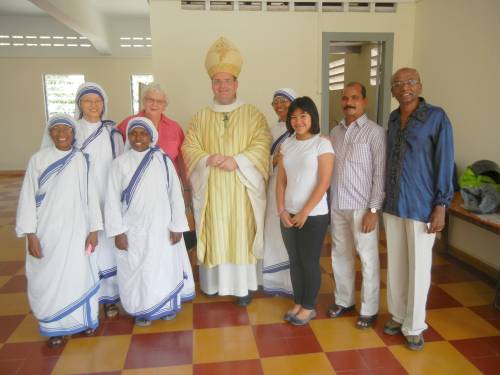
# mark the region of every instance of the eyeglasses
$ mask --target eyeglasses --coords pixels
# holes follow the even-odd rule
[[[97,100],[83,99],[85,100],[81,100],[81,103],[85,105],[102,105],[103,103],[103,101],[98,99]]]
[[[409,79],[411,80],[401,81],[395,81],[391,83],[392,88],[401,88],[405,86],[406,85],[410,86],[414,86],[421,83],[419,82],[421,81],[414,79]]]
[[[274,99],[271,104],[274,106],[290,103],[290,101],[284,98],[283,98],[278,97]]]
[[[145,97],[144,100],[147,104],[158,104],[162,105],[165,104],[166,101],[162,99],[154,99],[149,97]]]

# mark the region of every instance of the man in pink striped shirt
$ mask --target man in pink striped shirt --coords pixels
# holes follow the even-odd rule
[[[363,283],[362,282],[360,315],[355,326],[362,329],[371,327],[377,318],[379,306],[379,287],[380,281],[379,272],[378,231],[379,211],[382,207],[384,196],[386,133],[382,127],[367,118],[365,111],[367,104],[366,89],[360,82],[351,82],[345,86],[341,98],[341,106],[345,117],[331,132],[332,142],[336,155],[331,188],[332,267],[336,285],[335,292],[335,301],[327,313],[331,318],[335,318],[355,309],[355,249],[361,259]]]

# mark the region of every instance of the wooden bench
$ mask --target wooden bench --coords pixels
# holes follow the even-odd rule
[[[442,234],[444,249],[445,254],[449,254],[449,217],[452,216],[459,218],[467,222],[487,230],[496,234],[500,234],[500,224],[492,221],[487,220],[467,210],[462,207],[463,200],[459,192],[456,192],[454,198],[450,206],[447,211],[445,229]],[[494,307],[500,310],[500,270],[497,276],[497,282],[496,293],[494,303]]]

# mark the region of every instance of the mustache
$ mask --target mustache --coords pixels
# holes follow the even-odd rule
[[[343,107],[344,110],[349,109],[356,109],[356,107],[354,106],[347,105]]]

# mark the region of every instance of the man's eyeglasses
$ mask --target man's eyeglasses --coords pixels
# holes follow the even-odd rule
[[[395,81],[391,83],[392,88],[401,88],[405,86],[406,85],[410,86],[414,86],[420,83],[420,81],[415,79],[409,79],[411,80],[401,81]]]

